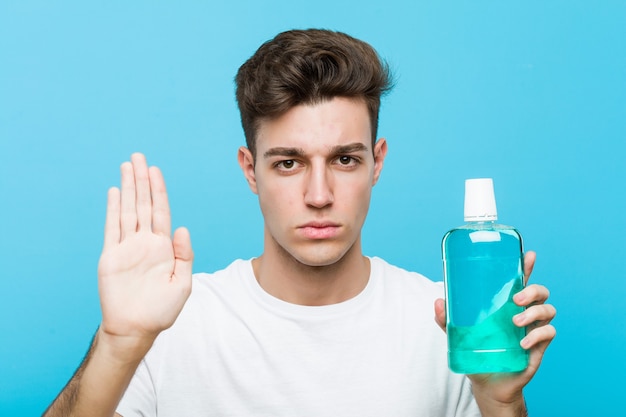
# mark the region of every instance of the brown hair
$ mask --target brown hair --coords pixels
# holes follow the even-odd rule
[[[388,66],[370,45],[343,33],[317,29],[287,31],[266,42],[240,67],[235,79],[236,83],[236,95],[247,145],[254,157],[256,153],[255,144],[259,122],[279,117],[290,109],[301,104],[314,104],[336,97],[361,98],[367,105],[371,121],[372,143],[376,140],[380,102],[380,97],[392,88],[391,74]]]

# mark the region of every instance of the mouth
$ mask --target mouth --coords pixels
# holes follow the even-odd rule
[[[309,222],[298,227],[298,229],[305,238],[316,240],[321,239],[326,239],[334,237],[339,233],[340,225],[336,223],[330,222]]]

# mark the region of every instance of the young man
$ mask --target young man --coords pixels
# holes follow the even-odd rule
[[[252,191],[257,194],[265,222],[263,254],[253,260],[238,260],[221,272],[192,275],[193,254],[188,231],[181,227],[170,240],[170,213],[163,179],[157,167],[148,168],[144,156],[137,154],[121,166],[121,190],[114,188],[109,191],[104,246],[98,272],[103,319],[87,358],[45,415],[134,416],[470,416],[520,416],[526,414],[522,389],[534,375],[556,330],[549,324],[555,314],[545,287],[531,284],[515,296],[515,302],[528,308],[514,320],[516,325],[529,327],[522,346],[530,350],[530,365],[525,372],[508,375],[455,375],[447,369],[442,287],[423,277],[361,254],[361,231],[368,209],[372,189],[380,176],[387,149],[386,139],[376,140],[380,97],[390,86],[388,70],[369,45],[341,33],[317,30],[284,32],[262,46],[240,69],[237,76],[237,96],[248,147],[239,148],[238,161]],[[534,253],[524,256],[527,275],[533,269]]]

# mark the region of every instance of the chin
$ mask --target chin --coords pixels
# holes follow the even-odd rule
[[[344,259],[349,251],[349,249],[342,251],[334,251],[332,252],[326,251],[322,253],[297,253],[291,252],[289,254],[294,260],[303,265],[310,267],[326,267],[338,264]]]
[[[294,258],[297,262],[305,266],[315,268],[320,267],[326,267],[334,265],[338,263],[342,258],[322,259],[312,259],[304,258],[306,259],[298,258]]]
[[[281,242],[273,238],[268,242],[266,242],[266,250],[273,252],[288,263],[291,262],[306,267],[317,268],[333,266],[342,262],[353,252],[358,249],[354,242],[343,239],[309,242],[298,241],[292,242],[287,241]]]

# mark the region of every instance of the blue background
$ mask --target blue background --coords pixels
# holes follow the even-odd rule
[[[258,256],[262,243],[262,217],[236,162],[236,149],[244,141],[234,98],[233,77],[238,67],[265,40],[289,28],[321,27],[344,31],[370,42],[391,65],[397,77],[397,87],[382,103],[380,134],[389,140],[389,153],[364,232],[364,251],[441,281],[440,240],[446,230],[462,223],[464,178],[487,176],[494,178],[501,222],[517,226],[525,237],[526,248],[539,252],[533,280],[549,287],[559,312],[555,324],[559,331],[537,376],[525,390],[532,416],[625,415],[622,378],[626,373],[626,243],[626,1],[422,1],[318,0],[314,2],[239,0],[227,2],[103,1],[4,1],[0,3],[0,354],[0,415],[39,415],[75,371],[100,320],[96,270],[101,245],[107,188],[119,182],[118,166],[134,151],[146,152],[150,162],[161,167],[168,183],[175,224],[190,228],[196,256],[195,271],[211,271],[226,266],[233,258]]]

